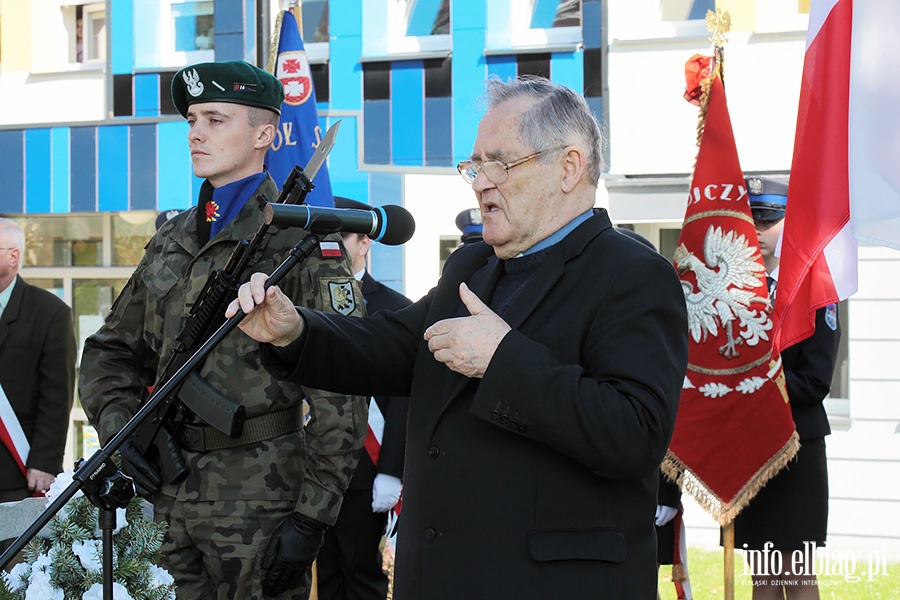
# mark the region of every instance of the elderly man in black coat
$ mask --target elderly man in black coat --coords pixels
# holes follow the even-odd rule
[[[457,165],[461,176],[472,185],[482,215],[484,243],[467,244],[450,255],[437,286],[410,307],[361,319],[337,318],[294,306],[276,287],[264,288],[265,275],[254,275],[227,312],[246,311],[241,329],[264,344],[271,367],[298,381],[351,393],[410,394],[403,512],[400,518],[394,592],[395,600],[431,600],[544,598],[653,600],[657,593],[655,526],[658,468],[671,438],[688,356],[685,300],[674,268],[659,254],[615,231],[605,210],[592,211],[600,173],[601,130],[583,98],[569,89],[538,77],[487,83],[487,105],[470,158]]]

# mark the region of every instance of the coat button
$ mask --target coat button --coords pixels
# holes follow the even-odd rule
[[[426,541],[432,541],[437,537],[437,533],[433,528],[429,528],[425,530],[425,534],[424,534]]]
[[[492,410],[490,414],[490,418],[493,420],[497,420],[499,418],[500,414],[498,410]]]
[[[433,459],[437,459],[440,455],[440,451],[438,447],[436,446],[431,446],[428,450],[429,457]]]

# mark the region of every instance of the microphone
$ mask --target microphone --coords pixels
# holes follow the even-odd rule
[[[265,206],[264,213],[265,223],[280,226],[290,226],[303,228],[313,233],[331,233],[335,232],[360,233],[386,245],[402,245],[411,238],[415,230],[415,222],[411,214],[404,208],[394,205],[379,206],[372,210],[344,209],[311,206],[304,204],[298,205],[270,203]]]

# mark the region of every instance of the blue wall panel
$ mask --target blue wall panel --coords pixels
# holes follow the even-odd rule
[[[362,4],[363,0],[341,0],[340,5],[340,13],[332,9],[329,15],[329,20],[330,34],[332,38],[337,37],[352,36],[361,37],[362,33]]]
[[[373,277],[395,289],[402,292],[403,264],[403,246],[388,246],[375,242],[371,247],[372,265],[372,273]],[[369,203],[375,206],[390,204],[403,205],[403,175],[395,173],[371,173]]]
[[[496,76],[502,80],[514,79],[517,75],[517,61],[515,55],[497,55],[487,57],[487,66],[488,76]]]
[[[25,159],[24,154],[24,132],[20,130],[13,131],[0,131],[0,182],[2,182],[3,191],[0,195],[0,212],[7,213],[20,213],[25,211],[24,196],[25,191],[24,180]]]
[[[453,120],[452,115],[452,98],[448,97],[425,98],[425,166],[454,166],[452,146]]]
[[[192,166],[187,138],[188,127],[185,121],[160,123],[157,130],[158,138],[158,151],[157,162],[158,166],[157,185],[159,196],[157,206],[158,210],[185,209],[191,206],[193,197]]]
[[[602,29],[601,14],[601,3],[598,1],[586,1],[582,3],[583,42],[585,48],[600,48],[602,44],[601,27]]]
[[[340,37],[331,41],[330,48],[330,102],[332,110],[359,110],[362,103],[362,68],[358,61],[362,51],[361,37]]]
[[[134,117],[154,117],[160,115],[159,80],[159,75],[154,73],[146,74],[135,74],[133,80],[133,89]]]
[[[580,92],[584,86],[584,73],[583,61],[584,53],[580,49],[574,52],[558,53],[552,53],[550,61],[552,78],[554,82],[564,85]]]
[[[25,197],[26,213],[51,213],[51,134],[49,129],[32,129],[25,132],[25,150],[26,162]]]
[[[153,124],[132,126],[130,131],[131,169],[132,176],[130,186],[131,209],[156,209],[157,197],[156,181],[157,165],[156,161],[157,151],[157,126]]]
[[[69,129],[65,127],[56,127],[51,129],[51,168],[52,172],[51,189],[51,213],[70,213],[70,150]]]
[[[364,162],[368,164],[390,164],[390,100],[369,100],[363,102],[364,120]]]
[[[484,29],[470,29],[464,30],[456,29],[453,34],[452,86],[454,99],[453,106],[453,162],[457,162],[469,156],[474,145],[478,123],[483,115],[483,109],[478,105],[478,101],[484,90],[484,84],[487,74],[487,65],[482,53],[484,46]],[[459,14],[459,7],[454,6],[454,13]]]
[[[423,63],[420,59],[393,63],[391,71],[391,146],[392,164],[407,166],[421,166],[424,162],[424,92]]]
[[[73,127],[70,131],[71,163],[71,212],[93,212],[97,210],[96,175],[96,145],[97,127]]]
[[[129,173],[130,169],[129,154],[129,126],[122,125],[100,127],[97,132],[98,148],[98,163],[97,167],[98,179],[98,210],[102,212],[123,211],[129,209]]]
[[[245,59],[244,50],[244,16],[242,0],[214,0],[215,26],[215,57],[216,61]],[[251,21],[247,21],[249,29],[253,26]]]
[[[133,70],[134,56],[134,21],[133,2],[126,0],[112,0],[112,5],[106,16],[110,20],[111,48],[109,54],[111,62],[112,74],[131,74]]]
[[[359,170],[359,122],[357,117],[351,116],[340,116],[341,124],[335,145],[328,159],[329,175],[334,195],[347,197],[368,203],[368,173]],[[338,119],[332,118],[329,125]]]

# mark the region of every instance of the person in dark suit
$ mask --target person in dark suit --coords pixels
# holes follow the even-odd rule
[[[397,600],[457,600],[461,598],[537,598],[654,600],[657,586],[655,530],[658,469],[671,437],[688,357],[686,305],[676,272],[662,256],[616,232],[605,210],[593,211],[601,167],[601,128],[581,95],[543,78],[525,77],[507,82],[487,81],[486,107],[470,158],[457,165],[462,178],[472,185],[482,215],[484,243],[467,244],[450,254],[437,286],[408,308],[359,319],[338,319],[292,305],[276,286],[264,289],[265,274],[254,274],[225,313],[248,312],[241,329],[260,342],[270,366],[288,378],[365,393],[410,394],[403,512],[400,519],[393,596]]]
[[[76,354],[76,347],[71,310],[60,298],[50,292],[27,283],[18,273],[24,259],[25,243],[24,235],[19,225],[10,219],[0,218],[0,389],[0,416],[6,429],[16,438],[12,431],[17,427],[23,436],[18,443],[0,444],[0,501],[5,502],[20,500],[33,495],[43,495],[61,471],[71,408],[73,403]]]
[[[774,549],[767,554],[774,562],[776,553],[781,555],[781,574],[772,578],[772,565],[765,571],[771,575],[754,574],[753,599],[786,598],[794,600],[819,598],[814,565],[805,564],[795,573],[794,553],[814,543],[821,548],[826,542],[828,507],[828,483],[825,438],[831,431],[823,401],[830,391],[841,333],[835,304],[816,310],[815,332],[811,336],[781,351],[781,355],[793,419],[801,444],[796,458],[766,484],[734,521],[735,547],[752,550]],[[771,299],[775,299],[780,259],[775,250],[784,225],[788,186],[787,182],[761,177],[748,177],[746,181],[750,205],[766,270]],[[789,580],[797,583],[771,585],[772,580],[784,582]],[[764,565],[758,565],[755,570],[759,572]],[[797,556],[808,557],[807,551]]]
[[[406,436],[407,396],[378,396],[369,400],[369,427],[364,450],[347,490],[335,525],[327,530],[316,563],[318,600],[384,600],[387,596],[389,582],[382,565],[381,541],[386,529],[389,512],[397,505],[401,494]],[[373,278],[366,269],[372,240],[363,234],[346,233],[342,235],[344,245],[351,258],[354,276],[360,281],[367,314],[373,314],[383,310],[398,310],[412,303],[408,298]],[[335,208],[372,210],[371,206],[345,197],[335,196]]]

